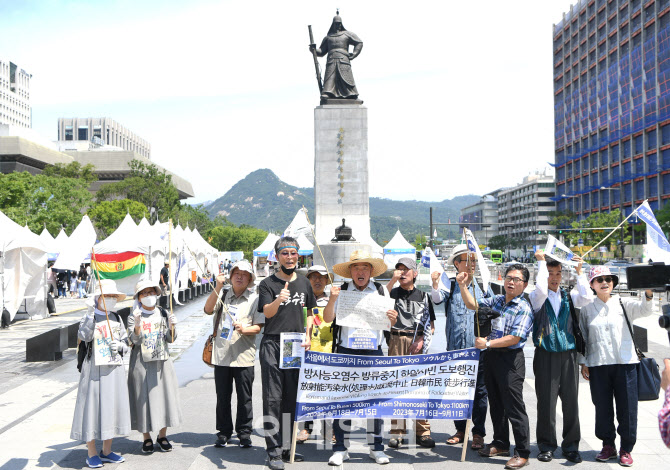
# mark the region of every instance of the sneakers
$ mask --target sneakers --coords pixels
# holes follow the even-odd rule
[[[601,462],[605,462],[609,460],[617,457],[617,452],[615,447],[610,445],[604,445],[600,453],[596,456],[596,460]]]
[[[220,447],[218,448],[224,447],[226,446],[228,441],[231,438],[221,433],[217,433],[217,439],[215,442],[215,447]]]
[[[400,448],[403,443],[403,438],[401,437],[394,437],[390,439],[389,438],[388,446],[392,448],[396,449]]]
[[[107,455],[104,455],[101,450],[99,455],[102,462],[111,463],[121,463],[125,461],[125,458],[120,455],[113,453],[115,452],[111,452]]]
[[[344,450],[346,451],[335,451],[328,461],[328,465],[333,466],[340,466],[342,465],[344,461],[346,461],[350,459],[348,452],[348,451]]]
[[[290,461],[290,451],[285,449],[282,453],[281,458],[283,461],[289,463]],[[300,462],[304,461],[304,457],[303,455],[296,452],[295,454],[294,452],[294,462]]]
[[[96,455],[92,457],[88,457],[86,460],[86,463],[89,468],[99,468],[103,467],[103,463],[99,456]]]
[[[416,440],[418,445],[425,448],[434,448],[435,446],[435,442],[431,436],[429,435],[424,435],[422,436],[417,436]]]
[[[633,465],[633,461],[632,457],[630,453],[622,450],[619,454],[619,465],[626,467],[629,467]]]
[[[283,462],[280,456],[274,456],[276,457],[271,457],[268,463],[268,467],[272,470],[284,470],[285,467]]]
[[[240,437],[239,440],[239,446],[242,448],[248,448],[252,446],[252,442],[250,437],[246,436],[244,437]]]
[[[374,460],[377,464],[384,465],[389,463],[390,461],[387,455],[382,451],[378,451],[370,450],[369,457]]]

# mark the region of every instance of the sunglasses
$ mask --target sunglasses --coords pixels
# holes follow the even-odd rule
[[[609,276],[604,277],[602,276],[594,278],[595,281],[599,283],[604,283],[602,282],[611,283],[613,280],[613,278]]]

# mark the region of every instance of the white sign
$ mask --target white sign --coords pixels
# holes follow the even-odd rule
[[[338,325],[342,326],[375,330],[390,330],[391,326],[390,321],[386,315],[386,311],[394,309],[395,301],[389,297],[382,296],[375,292],[363,293],[365,292],[344,290],[338,295],[336,316]]]
[[[107,365],[119,365],[123,364],[123,360],[120,354],[112,354],[110,348],[111,340],[108,322],[96,322],[93,341],[95,364],[96,366]],[[115,321],[110,320],[109,323],[112,329],[113,338],[118,340],[121,335],[121,330],[120,323]]]
[[[576,266],[579,264],[577,262],[572,260],[574,256],[573,252],[566,246],[554,237],[552,235],[548,235],[548,239],[544,251],[545,255],[549,256],[558,261],[564,264],[571,266]]]

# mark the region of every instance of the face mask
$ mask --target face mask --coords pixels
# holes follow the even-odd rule
[[[283,273],[288,275],[292,275],[295,270],[295,267],[290,269],[288,269],[282,265],[281,264],[281,269]]]
[[[155,307],[155,306],[157,302],[157,297],[156,295],[152,295],[150,296],[146,296],[142,298],[140,300],[143,306],[150,308]]]
[[[102,298],[98,300],[98,309],[102,311],[104,311],[105,307],[105,305],[108,311],[113,311],[115,307],[117,302],[117,298],[106,298],[105,297],[104,302]]]

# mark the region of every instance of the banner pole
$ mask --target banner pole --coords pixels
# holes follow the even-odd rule
[[[465,459],[467,447],[469,440],[469,434],[472,422],[469,418],[466,423],[465,435],[464,437],[462,451],[461,456],[461,460],[460,460],[462,463]]]
[[[318,243],[313,229],[311,223],[307,214],[307,210],[303,204],[302,208],[309,226],[312,233],[314,239],[314,243],[317,248],[322,259],[325,267],[328,274],[328,278],[332,286],[333,280],[325,258],[322,253],[320,247]]]
[[[108,326],[111,340],[114,341],[111,325],[106,305],[105,299],[100,279],[98,262],[96,258],[95,263],[96,268],[95,271],[98,283],[98,286],[100,290],[100,297],[102,300]],[[93,246],[92,249],[92,260],[95,259],[95,254]]]
[[[632,211],[630,215],[628,216],[617,226],[606,236],[597,244],[581,256],[583,258],[600,245],[608,238],[619,228],[631,217],[635,214],[636,214],[636,211]]]

